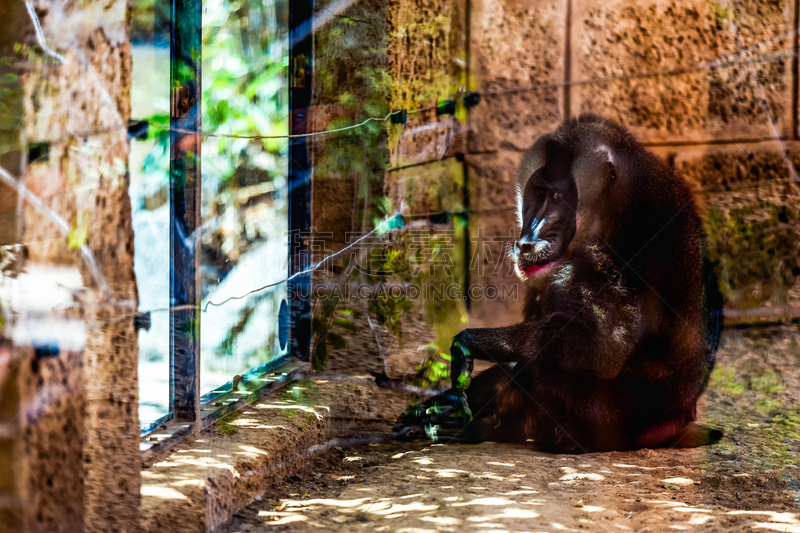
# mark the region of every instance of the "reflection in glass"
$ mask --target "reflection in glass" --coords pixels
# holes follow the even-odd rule
[[[152,129],[143,139],[132,140],[129,163],[130,173],[130,190],[134,236],[134,268],[137,281],[140,312],[162,310],[151,314],[148,330],[139,328],[139,415],[141,428],[146,428],[170,412],[169,397],[170,360],[169,355],[169,315],[164,310],[169,307],[170,260],[169,241],[169,226],[170,208],[169,201],[168,164],[163,141],[157,137],[165,133]],[[165,120],[169,112],[170,51],[168,36],[158,30],[169,27],[167,23],[159,23],[165,14],[152,12],[152,2],[140,2],[134,4],[132,32],[132,115],[133,119]]]
[[[286,241],[288,228],[287,203],[288,143],[286,139],[239,139],[208,136],[202,144],[201,247],[201,287],[202,307],[237,297],[219,306],[210,305],[201,317],[201,394],[206,394],[250,370],[266,364],[286,353],[280,346],[278,315],[281,301],[286,297],[286,285],[244,295],[254,289],[286,277],[288,271]],[[288,7],[286,1],[244,0],[238,10],[223,9],[223,3],[219,0],[203,2],[202,121],[204,131],[240,135],[284,135],[288,133],[287,73],[288,69]]]

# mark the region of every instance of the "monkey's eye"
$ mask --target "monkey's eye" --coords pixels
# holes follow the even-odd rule
[[[535,191],[536,195],[540,198],[544,198],[546,194],[546,191],[542,188],[536,188]]]
[[[563,193],[559,191],[558,191],[554,193],[553,197],[555,200],[559,200],[563,197]]]

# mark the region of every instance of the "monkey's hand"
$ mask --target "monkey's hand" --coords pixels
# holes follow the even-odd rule
[[[425,402],[409,408],[399,417],[393,430],[400,435],[406,435],[424,430],[426,435],[432,440],[437,440],[438,431],[440,426],[445,429],[460,428],[472,420],[472,414],[467,404],[466,397],[463,389],[451,389],[432,398]]]

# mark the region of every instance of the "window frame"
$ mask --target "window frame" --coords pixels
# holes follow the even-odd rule
[[[310,274],[301,274],[287,282],[288,316],[279,318],[287,321],[289,354],[241,374],[245,384],[260,383],[241,391],[230,381],[201,396],[199,374],[201,367],[200,305],[201,283],[200,273],[201,137],[190,132],[202,130],[201,94],[202,42],[202,0],[171,0],[170,43],[170,128],[168,152],[170,156],[170,210],[169,413],[141,428],[141,449],[145,457],[155,454],[206,428],[219,419],[255,401],[292,380],[301,367],[290,358],[310,359],[311,331]],[[293,135],[308,133],[313,78],[311,22],[315,0],[289,0],[289,133]],[[311,258],[305,239],[310,233],[311,217],[311,137],[294,137],[289,141],[288,198],[288,276],[294,275],[308,268]],[[186,236],[191,236],[197,245],[191,248],[186,246]]]

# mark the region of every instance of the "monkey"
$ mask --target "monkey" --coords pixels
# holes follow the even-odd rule
[[[524,155],[518,171],[517,214],[520,235],[509,251],[516,272],[527,288],[522,322],[508,327],[465,329],[454,337],[450,351],[452,388],[401,414],[395,429],[415,427],[455,429],[454,436],[470,441],[532,442],[539,450],[557,453],[578,453],[663,447],[693,447],[719,441],[722,432],[696,424],[696,406],[713,370],[722,326],[722,296],[707,251],[700,213],[689,185],[676,171],[643,147],[623,125],[588,113],[562,123],[556,130],[539,138]],[[472,377],[473,359],[488,360],[496,365]]]

